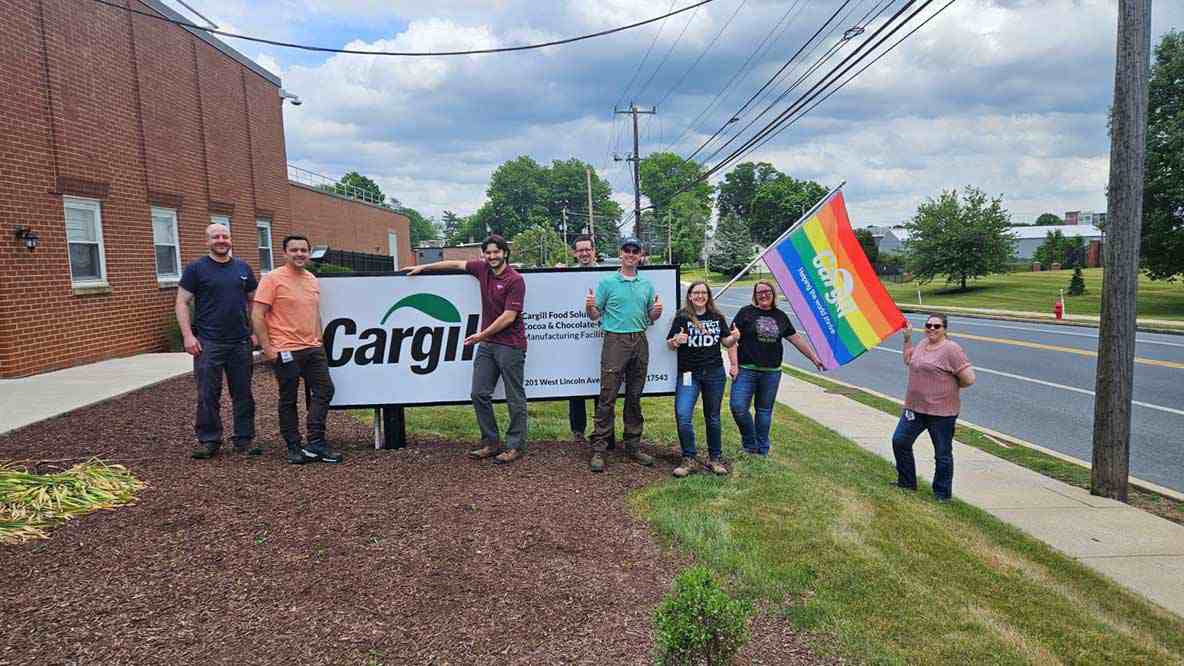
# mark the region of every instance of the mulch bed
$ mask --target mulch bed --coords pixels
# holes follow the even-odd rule
[[[534,442],[526,459],[505,467],[465,459],[467,444],[415,439],[402,451],[374,451],[370,428],[341,411],[330,414],[331,440],[347,454],[345,464],[289,466],[283,460],[275,411],[276,387],[268,372],[256,373],[259,439],[268,449],[257,459],[224,451],[212,461],[190,461],[194,392],[190,378],[181,378],[0,436],[0,460],[49,460],[96,455],[125,464],[149,485],[137,505],[85,517],[54,529],[49,540],[0,547],[2,634],[0,664],[65,663],[193,663],[640,664],[653,662],[652,611],[686,561],[657,544],[650,530],[627,510],[628,491],[669,475],[669,462],[650,470],[615,459],[602,476],[586,472],[587,451],[568,443]],[[772,612],[758,615],[742,663],[834,663],[811,654],[801,637]]]

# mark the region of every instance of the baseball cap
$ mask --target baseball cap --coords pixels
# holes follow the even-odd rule
[[[633,246],[639,250],[644,250],[643,246],[640,240],[634,237],[625,237],[621,239],[619,246],[620,248],[624,248],[629,246]]]

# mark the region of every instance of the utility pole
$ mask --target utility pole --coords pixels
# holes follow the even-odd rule
[[[1105,273],[1101,306],[1095,392],[1091,477],[1091,494],[1127,501],[1128,494],[1129,457],[1136,322],[1136,301],[1145,164],[1150,58],[1150,22],[1151,0],[1121,0],[1118,4],[1118,25],[1115,91],[1112,109],[1111,150],[1107,214],[1107,233],[1103,249]]]
[[[587,198],[588,204],[588,227],[591,237],[594,256],[596,252],[596,247],[594,221],[591,171],[590,167],[586,167]]]
[[[668,210],[666,215],[667,219],[667,244],[668,264],[672,264],[672,211]]]
[[[633,155],[624,159],[633,162],[634,194],[635,202],[635,219],[634,236],[640,238],[641,232],[640,180],[639,175],[639,138],[638,115],[651,115],[656,114],[656,107],[651,107],[647,110],[639,107],[632,102],[628,109],[622,110],[614,108],[614,114],[632,114],[633,130]],[[614,156],[619,162],[622,158]]]
[[[562,216],[563,220],[562,224],[563,230],[563,237],[565,248],[569,246],[568,241],[568,219],[567,217],[568,211],[565,206],[562,210]]]

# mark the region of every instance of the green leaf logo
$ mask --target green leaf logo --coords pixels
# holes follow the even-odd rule
[[[444,298],[434,294],[426,293],[419,293],[402,298],[390,307],[379,324],[385,324],[387,320],[395,311],[405,307],[410,307],[438,320],[449,323],[459,323],[461,319],[460,313],[452,303]]]

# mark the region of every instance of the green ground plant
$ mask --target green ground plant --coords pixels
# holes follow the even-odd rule
[[[657,663],[663,666],[697,666],[704,663],[708,666],[730,664],[749,637],[748,621],[753,609],[750,602],[734,599],[720,587],[711,571],[704,566],[695,566],[681,572],[675,579],[672,592],[665,596],[655,612],[655,629],[658,654]]]

